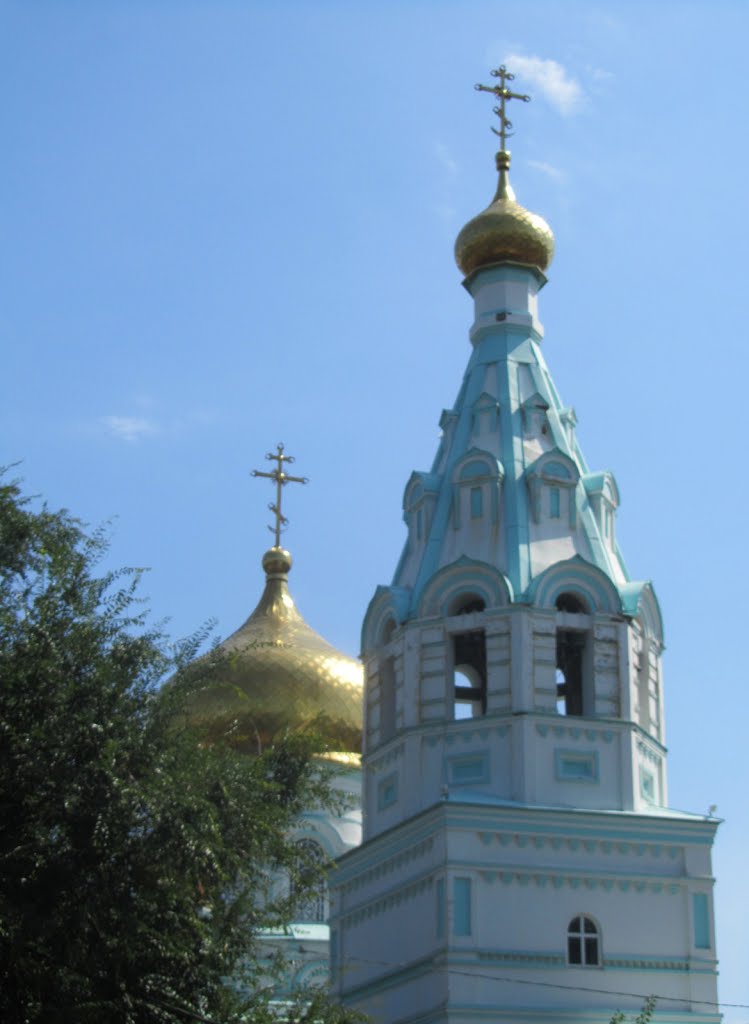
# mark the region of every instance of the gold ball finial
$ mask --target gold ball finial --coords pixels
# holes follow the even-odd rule
[[[262,560],[262,567],[267,576],[287,575],[293,564],[291,555],[289,551],[279,546],[273,546],[264,553]]]

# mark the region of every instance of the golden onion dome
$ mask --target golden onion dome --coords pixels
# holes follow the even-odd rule
[[[510,153],[504,149],[496,154],[499,183],[494,199],[486,209],[467,223],[458,235],[455,245],[455,257],[460,270],[467,276],[482,267],[501,262],[510,262],[531,265],[544,272],[552,261],[554,250],[554,237],[550,227],[542,217],[527,210],[517,202],[509,180]]]
[[[260,751],[288,732],[310,731],[320,736],[329,751],[358,755],[361,750],[363,680],[361,663],[339,652],[306,624],[296,607],[288,589],[288,573],[292,564],[291,554],[279,546],[266,551],[262,561],[267,580],[259,603],[245,623],[222,643],[209,658],[203,660],[200,683],[191,702],[190,718],[210,737],[227,737],[236,748],[251,752]]]

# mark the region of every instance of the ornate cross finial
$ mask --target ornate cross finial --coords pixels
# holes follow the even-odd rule
[[[266,459],[277,463],[276,467],[270,472],[264,472],[256,470],[250,471],[253,477],[268,478],[276,482],[276,498],[275,503],[270,503],[268,507],[275,516],[275,525],[267,527],[275,534],[275,547],[280,547],[280,536],[282,531],[288,523],[287,518],[283,516],[281,511],[282,497],[282,489],[288,482],[309,483],[308,478],[292,476],[284,472],[284,463],[292,464],[295,460],[293,456],[284,455],[284,444],[278,443],[276,453],[266,453]]]
[[[497,69],[491,71],[492,76],[500,79],[500,84],[493,86],[487,86],[480,84],[474,85],[475,90],[492,93],[500,99],[500,105],[493,108],[493,112],[498,116],[500,123],[500,129],[498,130],[492,126],[492,131],[499,136],[501,151],[505,151],[506,139],[511,136],[512,122],[506,117],[505,106],[507,100],[516,99],[526,102],[530,102],[530,96],[513,92],[506,86],[506,82],[514,80],[514,75],[508,72],[503,64]]]

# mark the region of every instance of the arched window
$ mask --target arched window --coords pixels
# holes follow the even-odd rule
[[[589,916],[579,915],[572,919],[568,927],[567,936],[567,957],[569,965],[590,966],[601,966],[601,948],[600,937],[597,925]]]
[[[483,630],[453,636],[454,683],[454,719],[479,717],[486,712],[486,645]]]
[[[558,611],[575,614],[587,614],[588,610],[582,599],[576,594],[572,592],[564,592],[556,598],[555,606]]]
[[[570,630],[557,630],[556,639],[556,674],[557,712],[564,715],[579,716],[584,715],[583,686],[583,670],[586,641],[586,633]]]
[[[475,594],[468,593],[468,594],[463,593],[458,596],[449,607],[448,615],[452,616],[484,611],[486,606],[483,598]]]
[[[312,923],[324,923],[327,918],[327,885],[319,875],[320,866],[327,860],[320,844],[313,839],[299,839],[295,844],[297,852],[297,862],[290,879],[290,896],[298,901],[294,904],[293,919],[299,922]]]

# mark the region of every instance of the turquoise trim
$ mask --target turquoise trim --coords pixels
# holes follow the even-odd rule
[[[572,558],[556,563],[534,578],[524,597],[528,602],[540,607],[553,609],[557,598],[562,593],[570,591],[579,591],[586,601],[591,612],[602,612],[612,614],[621,614],[622,608],[619,592],[607,574],[596,565],[577,555]]]
[[[525,484],[521,477],[525,463],[525,452],[523,436],[523,423],[516,363],[511,368],[509,361],[504,374],[497,366],[497,381],[500,406],[500,416],[503,444],[502,459],[506,467],[505,492],[505,531],[507,558],[507,573],[514,593],[522,593],[530,579],[530,541],[528,496]]]
[[[587,839],[632,845],[636,853],[639,846],[681,847],[688,845],[712,846],[718,822],[701,816],[675,817],[628,812],[555,808],[510,803],[506,801],[480,802],[476,793],[458,803],[452,796],[446,801],[441,801],[369,839],[361,846],[348,851],[338,858],[335,882],[337,886],[399,854],[443,832],[445,827],[483,832],[491,836],[507,831],[530,836],[573,838],[582,841]],[[655,881],[669,882],[669,878],[661,875],[642,875]]]
[[[472,922],[471,903],[472,883],[470,878],[456,877],[453,880],[453,934],[457,937],[469,937],[472,933]]]
[[[655,777],[651,771],[647,770],[644,766],[640,765],[639,772],[639,784],[640,794],[642,798],[651,804],[655,804],[657,798]]]
[[[583,751],[568,749],[554,749],[555,779],[560,782],[569,782],[595,784],[599,784],[599,756],[598,751]]]
[[[692,897],[693,922],[694,934],[694,946],[698,949],[707,949],[711,948],[710,934],[710,920],[708,896],[703,893],[694,893]]]
[[[619,587],[624,613],[632,617],[641,616],[653,637],[663,644],[664,640],[663,620],[659,603],[653,586],[650,581],[632,581]]]
[[[443,777],[447,785],[460,786],[474,784],[488,784],[490,780],[490,763],[488,749],[479,751],[473,751],[469,754],[455,755],[449,755],[445,757],[443,765]]]
[[[426,618],[436,615],[446,616],[450,606],[459,594],[475,593],[484,600],[487,608],[505,607],[511,603],[513,596],[508,581],[499,570],[489,564],[462,556],[462,557],[439,570],[424,589],[416,612],[418,618]]]
[[[585,474],[582,479],[585,490],[588,495],[601,494],[614,504],[615,507],[619,507],[620,501],[619,489],[614,476],[610,471],[601,471],[599,472]]]
[[[486,265],[476,269],[462,281],[462,285],[469,293],[473,297],[475,293],[476,284],[494,283],[504,280],[508,280],[523,283],[528,282],[529,275],[536,279],[536,291],[540,291],[549,280],[537,267],[512,261],[504,261],[500,263]]]

